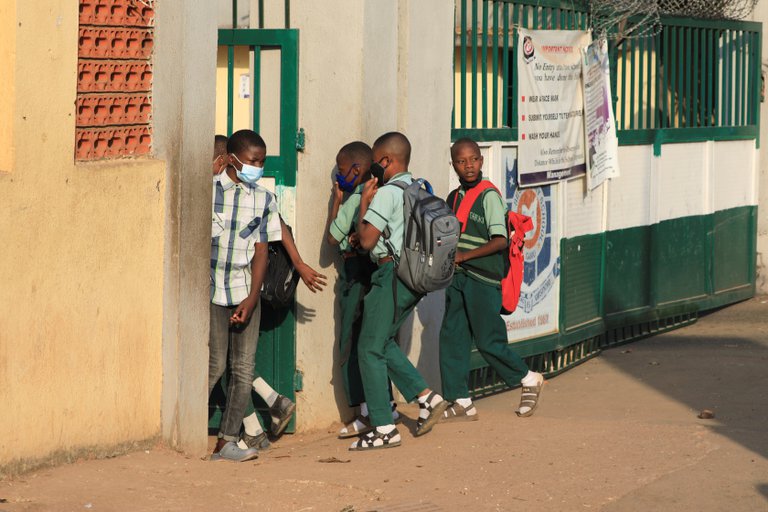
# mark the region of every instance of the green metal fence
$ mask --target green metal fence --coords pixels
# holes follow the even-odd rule
[[[752,22],[717,21],[669,17],[661,17],[662,30],[656,35],[610,42],[612,84],[620,144],[660,144],[670,142],[758,138],[761,80],[761,24]],[[457,0],[455,15],[454,93],[453,139],[468,136],[484,141],[514,141],[518,138],[517,69],[516,51],[518,28],[539,29],[589,29],[589,14],[586,2],[550,0]]]
[[[715,21],[668,17],[662,17],[662,31],[657,35],[611,43],[613,83],[619,141],[623,144],[641,144],[706,140],[756,139],[759,130],[761,24],[752,22]]]
[[[586,3],[578,1],[540,0],[457,0],[455,20],[456,34],[454,68],[456,74],[454,120],[452,135],[454,140],[465,135],[480,140],[517,140],[517,128],[518,124],[516,47],[518,27],[537,29],[556,29],[587,30],[589,21]]]

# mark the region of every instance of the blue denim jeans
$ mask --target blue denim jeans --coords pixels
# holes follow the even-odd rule
[[[251,400],[251,393],[254,377],[255,357],[259,333],[261,306],[259,301],[248,323],[244,324],[229,325],[229,319],[236,308],[210,304],[209,369],[209,396],[214,386],[224,373],[228,364],[231,377],[227,379],[226,394],[226,406],[223,414],[218,437],[230,441],[238,442],[240,430],[246,409]]]

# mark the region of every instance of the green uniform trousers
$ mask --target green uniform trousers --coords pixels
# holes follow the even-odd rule
[[[371,421],[374,426],[392,424],[392,414],[389,399],[387,378],[390,378],[407,400],[411,401],[427,388],[425,381],[396,343],[394,338],[399,328],[422,296],[412,291],[395,277],[395,270],[392,261],[382,265],[372,274],[371,289],[365,297],[362,327],[358,343],[358,357],[365,395],[367,402]],[[394,294],[393,286],[396,286],[396,305]]]
[[[365,397],[358,359],[358,340],[361,328],[364,308],[364,298],[371,286],[371,276],[377,267],[375,263],[371,262],[368,254],[358,254],[353,256],[345,258],[343,276],[340,280],[340,328],[339,351],[343,382],[348,404],[352,407],[356,406],[365,401]]]
[[[503,380],[510,386],[517,386],[528,371],[527,365],[508,344],[505,324],[499,313],[501,308],[501,290],[497,287],[477,280],[460,271],[455,273],[452,283],[446,290],[446,305],[440,335],[440,363],[443,394],[446,400],[452,400],[469,397],[468,380],[471,350],[473,341],[478,351]]]

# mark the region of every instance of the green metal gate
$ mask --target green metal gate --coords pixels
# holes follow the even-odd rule
[[[261,114],[261,59],[263,51],[280,50],[280,129],[277,155],[268,155],[265,165],[265,176],[274,177],[277,189],[296,186],[297,158],[298,109],[298,29],[220,29],[218,33],[219,46],[227,47],[227,137],[233,132],[235,82],[234,77],[234,56],[236,47],[248,47],[251,54],[253,65],[251,70],[252,98],[251,128],[259,133]],[[295,304],[289,308],[277,310],[263,303],[259,339],[256,357],[256,371],[277,391],[295,401],[295,392],[301,383],[296,372],[295,327]],[[210,397],[209,406],[209,429],[218,429],[225,397],[221,387],[217,386]],[[254,404],[262,416],[266,427],[271,423],[266,406],[260,397],[253,392]],[[286,431],[293,432],[295,422],[291,421]],[[271,152],[275,144],[268,141],[268,146]]]

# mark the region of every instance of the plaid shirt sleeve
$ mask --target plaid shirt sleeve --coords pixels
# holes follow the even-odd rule
[[[272,242],[282,240],[282,229],[276,199],[273,193],[268,192],[265,196],[265,202],[261,217],[261,222],[258,229],[254,230],[253,236],[255,243]]]

